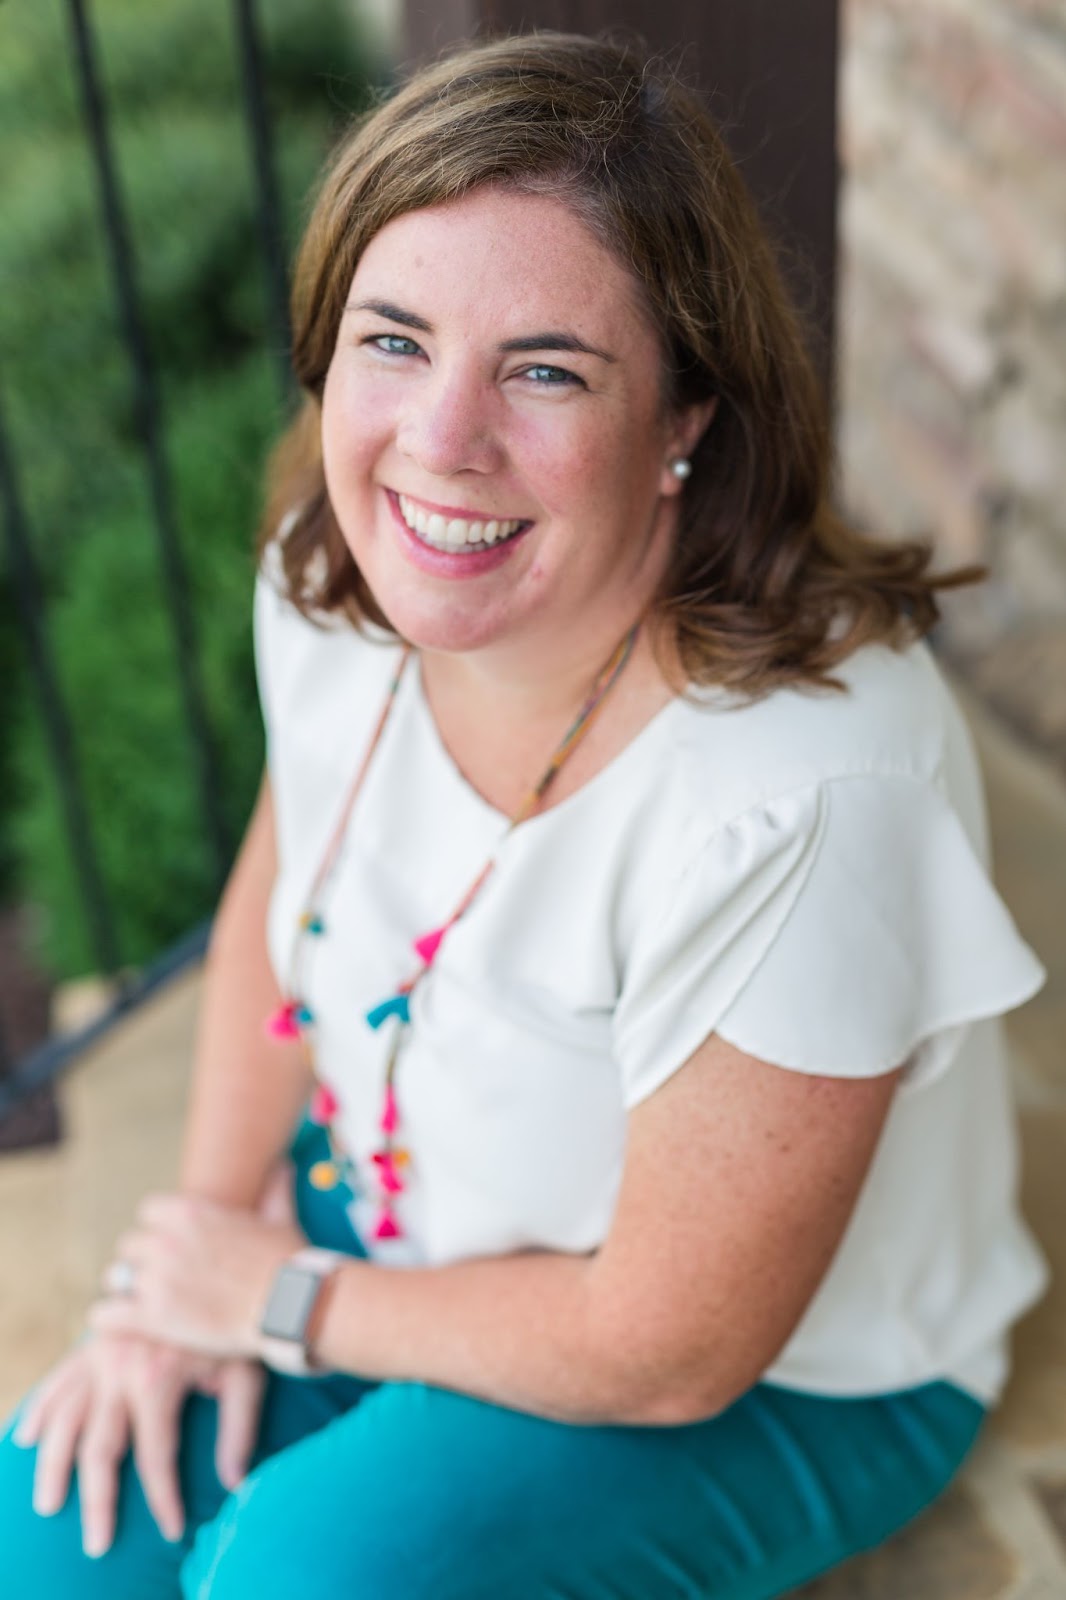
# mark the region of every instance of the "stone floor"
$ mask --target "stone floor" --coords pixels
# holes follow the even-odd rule
[[[1046,989],[1009,1020],[1026,1156],[1025,1207],[1058,1274],[1049,1296],[1021,1327],[1016,1340],[1017,1370],[1004,1404],[958,1483],[931,1512],[888,1545],[802,1591],[811,1600],[1066,1600],[1066,920],[1066,785],[959,689],[976,734],[986,774],[998,884],[1024,934],[1049,969]],[[67,1078],[61,1095],[68,1138],[57,1150],[0,1157],[0,1414],[46,1368],[75,1334],[115,1235],[126,1223],[140,1193],[172,1183],[198,989],[196,973],[176,982],[93,1051]]]

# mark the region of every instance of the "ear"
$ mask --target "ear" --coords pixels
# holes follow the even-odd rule
[[[671,470],[671,463],[679,458],[688,459],[712,421],[719,403],[718,396],[712,396],[706,401],[687,407],[677,415],[668,433],[668,449],[661,480],[661,492],[665,495],[677,495],[682,491],[684,481]]]

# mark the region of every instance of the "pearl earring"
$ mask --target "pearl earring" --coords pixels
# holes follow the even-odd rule
[[[670,469],[674,476],[680,480],[685,480],[690,477],[692,470],[692,466],[691,461],[686,458],[679,457],[674,459],[670,464]]]

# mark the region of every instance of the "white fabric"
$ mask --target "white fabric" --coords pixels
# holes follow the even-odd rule
[[[829,1274],[766,1380],[828,1395],[884,1392],[946,1376],[991,1403],[1007,1375],[1007,1327],[1043,1292],[1046,1268],[1017,1212],[1015,1138],[999,1016],[1035,993],[1047,976],[989,881],[987,832],[980,778],[967,728],[926,644],[899,651],[866,645],[838,669],[849,695],[783,689],[752,706],[715,689],[671,702],[594,780],[502,841],[496,872],[417,990],[396,1083],[411,1183],[399,1206],[407,1238],[372,1244],[375,1258],[401,1266],[536,1248],[586,1253],[607,1236],[620,1181],[627,1114],[678,1069],[712,1030],[752,1055],[804,1072],[858,1078],[909,1063],[860,1200]],[[503,835],[507,821],[468,785],[441,744],[412,661],[352,819],[301,994],[314,1011],[319,1069],[343,1102],[339,1131],[365,1171],[377,1136],[389,1027],[372,1032],[362,1015],[416,968],[410,940],[440,924]],[[272,963],[286,992],[294,922],[374,723],[398,655],[395,645],[363,639],[343,620],[306,621],[260,576],[255,603],[256,654],[277,820],[279,867],[267,927]],[[370,1181],[352,1216],[366,1238],[375,1189]]]

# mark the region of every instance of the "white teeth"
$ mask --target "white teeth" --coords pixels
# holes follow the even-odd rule
[[[483,522],[458,518],[446,519],[438,513],[429,513],[402,495],[397,497],[400,510],[406,524],[425,541],[447,550],[459,550],[469,545],[478,546],[489,545],[514,533],[523,525],[521,520]]]

